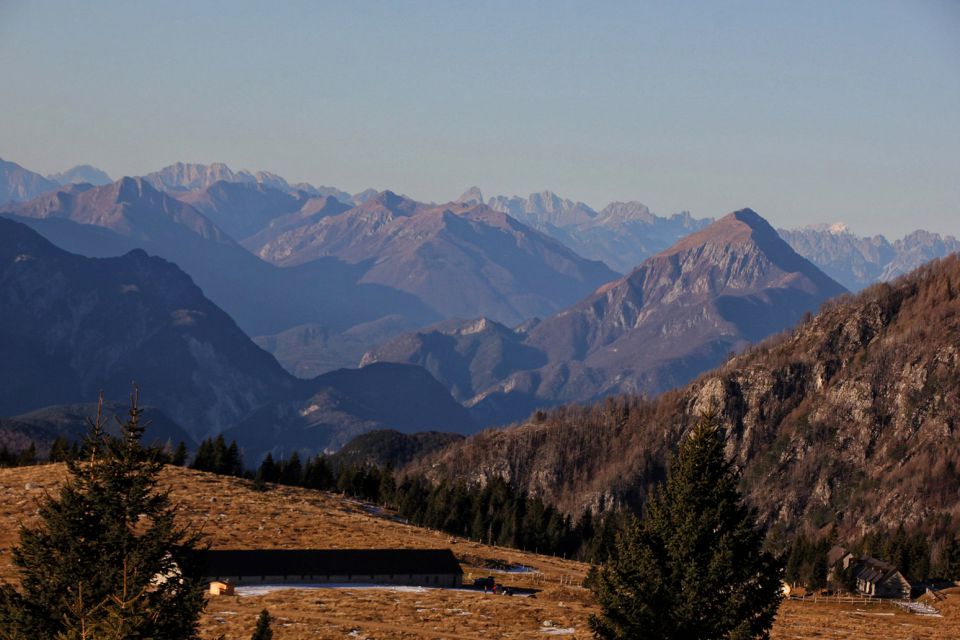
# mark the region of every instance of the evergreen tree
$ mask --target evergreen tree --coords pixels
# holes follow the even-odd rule
[[[53,463],[58,462],[66,462],[70,457],[70,446],[66,437],[62,436],[58,436],[52,443],[49,455],[49,462]]]
[[[180,441],[171,458],[171,464],[178,466],[184,466],[186,463],[188,455],[185,443]]]
[[[257,619],[256,627],[252,636],[251,635],[251,640],[272,640],[273,636],[273,633],[270,626],[271,624],[271,617],[267,609],[262,610]]]
[[[155,640],[175,640],[197,638],[197,621],[204,605],[203,584],[192,575],[198,536],[177,525],[167,493],[157,489],[157,478],[162,465],[140,442],[143,430],[136,388],[128,417],[117,439],[103,433],[102,406],[91,426],[84,459],[68,461],[69,477],[56,496],[47,497],[40,505],[38,525],[21,529],[19,546],[13,550],[13,560],[20,573],[20,590],[5,584],[0,590],[0,639],[80,640],[84,638],[151,638]]]
[[[279,483],[287,485],[297,486],[301,484],[303,479],[303,470],[299,455],[295,450],[289,459],[281,464],[279,474]]]
[[[325,455],[318,455],[312,461],[308,459],[304,472],[304,485],[309,488],[319,490],[330,490],[334,485],[334,478],[332,469]]]
[[[0,449],[0,467],[7,467],[14,466],[16,462],[16,456],[10,452],[5,443]]]
[[[262,462],[256,474],[256,481],[259,483],[264,483],[269,482],[274,483],[278,481],[279,477],[279,470],[275,462],[271,453],[268,453]]]
[[[228,473],[229,464],[228,457],[228,450],[223,435],[219,434],[216,438],[212,446],[212,458],[210,471],[223,475]]]
[[[755,513],[744,505],[737,487],[739,475],[724,455],[724,437],[714,412],[703,415],[672,461],[665,484],[657,488],[647,504],[642,522],[634,519],[619,536],[613,556],[596,576],[593,585],[603,614],[589,619],[595,635],[603,639],[652,638],[748,639],[768,637],[781,597],[779,563],[762,549],[764,532],[756,523]]]
[[[17,460],[17,466],[26,466],[36,464],[37,458],[35,443],[31,442],[29,446],[20,453]]]
[[[213,442],[209,439],[204,439],[200,444],[192,462],[189,468],[202,471],[214,471],[214,451]]]
[[[943,569],[944,573],[943,577],[949,580],[960,580],[960,538],[956,537],[951,537],[947,543],[943,553]]]
[[[242,477],[244,473],[244,468],[242,458],[240,454],[238,446],[235,440],[232,440],[230,445],[226,449],[222,465],[222,469],[219,473],[233,476]]]

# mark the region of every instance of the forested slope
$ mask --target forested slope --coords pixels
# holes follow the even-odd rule
[[[841,297],[791,331],[760,344],[683,388],[649,400],[623,395],[589,406],[568,406],[536,414],[522,426],[480,433],[421,460],[416,468],[437,478],[483,480],[499,475],[572,513],[626,502],[638,507],[652,482],[662,477],[668,455],[702,410],[715,405],[729,430],[728,454],[742,467],[744,490],[767,522],[789,528],[817,529],[835,523],[841,532],[856,534],[877,527],[915,526],[936,533],[956,528],[960,506],[960,448],[957,437],[960,397],[960,258],[954,256],[927,265],[892,283],[875,285],[856,296]]]

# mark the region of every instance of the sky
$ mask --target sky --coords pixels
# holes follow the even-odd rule
[[[686,209],[701,218],[749,206],[781,228],[843,220],[862,235],[900,236],[918,227],[960,236],[960,0],[737,1],[523,2],[392,1],[302,2],[133,2],[0,0],[0,157],[45,174],[81,163],[95,164],[115,177],[147,173],[174,162],[225,162],[232,167],[275,171],[288,179],[355,191],[387,188],[426,201],[448,201],[475,184],[487,197],[550,190],[600,209],[611,201],[640,200],[662,216]]]

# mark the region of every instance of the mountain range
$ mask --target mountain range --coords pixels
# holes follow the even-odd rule
[[[793,230],[779,230],[780,235],[798,252],[816,264],[829,275],[852,291],[858,291],[876,282],[885,282],[907,273],[933,259],[960,251],[960,242],[955,237],[919,230],[891,242],[881,235],[870,237],[860,237],[851,232],[845,225],[840,223],[831,225],[821,225]]]
[[[436,206],[423,204],[386,191],[349,210],[312,219],[306,217],[301,225],[283,228],[249,248],[264,259],[282,266],[302,265],[322,257],[335,257],[349,264],[363,265],[364,273],[361,282],[378,284],[415,295],[443,318],[488,316],[502,322],[519,323],[531,317],[553,313],[617,276],[602,263],[584,259],[562,244],[502,213],[481,205],[458,203]]]
[[[522,418],[538,407],[573,401],[587,401],[606,395],[625,392],[655,394],[687,382],[702,371],[722,362],[728,354],[792,325],[844,289],[793,251],[756,212],[743,210],[731,214],[645,261],[627,276],[607,284],[569,308],[517,330],[483,320],[468,324],[445,324],[397,338],[366,354],[362,362],[399,361],[423,365],[471,408],[482,424],[501,423]]]
[[[464,409],[424,370],[408,365],[379,365],[351,371],[335,371],[311,380],[297,379],[283,369],[272,356],[255,345],[223,310],[214,305],[178,266],[137,249],[114,258],[91,259],[59,249],[26,226],[0,218],[0,380],[0,415],[18,415],[47,406],[89,402],[102,390],[111,400],[126,397],[134,380],[143,388],[143,402],[162,411],[195,440],[235,428],[244,436],[247,455],[254,459],[274,447],[315,451],[340,444],[360,432],[375,429],[471,431],[476,427]]]
[[[711,224],[711,219],[695,219],[687,211],[666,218],[655,215],[640,202],[614,202],[598,212],[584,203],[563,199],[549,190],[523,198],[518,196],[497,196],[489,199],[488,204],[493,209],[504,212],[551,236],[575,250],[579,254],[595,260],[601,260],[620,273],[628,273],[645,259],[669,247],[683,237]],[[474,187],[461,196],[460,200],[482,201],[483,197],[479,189]]]
[[[304,323],[318,323],[337,331],[394,314],[409,318],[414,326],[439,318],[415,297],[374,284],[361,283],[362,270],[330,257],[293,269],[281,269],[261,260],[234,241],[226,232],[195,208],[139,178],[124,178],[105,186],[70,185],[28,201],[0,206],[0,215],[26,223],[65,250],[92,257],[116,256],[137,248],[174,262],[187,272],[216,304],[224,308],[249,335],[276,333]]]
[[[120,378],[138,377],[127,360],[111,360],[110,372],[83,364],[99,348],[114,358],[140,358],[144,337],[97,335],[88,347],[84,341],[101,317],[83,315],[100,304],[134,328],[148,327],[171,361],[204,380],[198,387],[168,378],[174,364],[151,361],[161,397],[154,404],[195,439],[219,432],[232,432],[254,451],[337,448],[355,434],[383,427],[449,429],[465,435],[483,426],[522,420],[538,409],[625,393],[651,396],[682,385],[761,339],[792,326],[829,299],[878,279],[889,279],[929,259],[959,249],[956,239],[922,231],[891,243],[881,237],[859,239],[840,225],[778,232],[748,208],[715,221],[682,214],[661,218],[639,202],[613,203],[600,211],[545,191],[525,198],[497,196],[486,201],[477,187],[448,204],[423,203],[389,191],[352,194],[333,188],[291,183],[270,172],[234,171],[224,164],[175,164],[140,178],[125,177],[111,183],[104,173],[86,164],[48,178],[0,160],[0,216],[27,225],[73,257],[50,260],[42,278],[22,265],[9,273],[6,294],[15,306],[1,318],[11,363],[28,372],[0,405],[0,415],[19,415],[47,406],[89,402],[95,386],[122,393]],[[159,320],[116,293],[117,281],[103,276],[104,267],[157,279],[160,293],[143,296]],[[166,324],[177,312],[203,307],[201,330],[224,334],[212,357]],[[44,323],[60,314],[76,336]],[[130,276],[137,292],[149,291],[149,283]],[[207,399],[179,398],[190,388]],[[38,381],[51,376],[47,394]],[[361,365],[358,373],[340,371]]]
[[[663,479],[668,456],[706,410],[716,410],[728,436],[727,455],[742,472],[742,487],[775,537],[797,528],[816,535],[860,536],[864,531],[903,525],[939,536],[955,533],[960,504],[960,376],[960,257],[952,256],[926,265],[893,282],[873,285],[856,296],[840,297],[794,328],[753,347],[683,387],[648,400],[635,396],[612,396],[591,406],[567,406],[532,416],[525,424],[502,430],[487,430],[420,459],[409,470],[452,481],[482,482],[496,475],[574,515],[588,508],[595,512],[626,504],[639,508],[653,484]]]

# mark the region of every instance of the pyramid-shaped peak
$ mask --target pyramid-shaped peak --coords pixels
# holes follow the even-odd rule
[[[758,244],[775,244],[778,250],[782,250],[783,243],[774,229],[764,218],[750,208],[744,208],[731,213],[717,220],[705,228],[682,239],[672,247],[662,253],[668,255],[706,245],[732,245],[744,242],[752,242]]]
[[[745,208],[733,212],[724,217],[727,218],[732,218],[749,225],[752,227],[770,227],[769,223],[755,211],[749,208]]]

